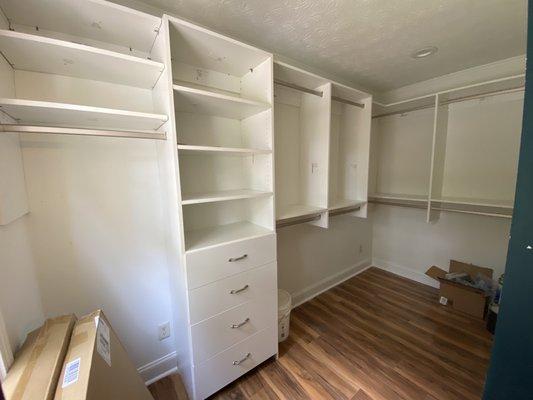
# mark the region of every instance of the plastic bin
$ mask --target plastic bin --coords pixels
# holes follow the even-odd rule
[[[290,294],[286,290],[279,289],[278,292],[278,342],[282,342],[287,338],[289,334],[290,320],[290,315],[292,303],[292,299]]]

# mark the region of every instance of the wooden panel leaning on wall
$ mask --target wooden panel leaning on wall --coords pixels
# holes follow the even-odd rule
[[[491,335],[486,331],[483,322],[439,305],[437,300],[438,290],[408,280],[375,268],[366,271],[293,310],[291,317],[291,332],[287,341],[281,344],[279,360],[267,362],[214,395],[214,399],[284,399],[417,400],[439,400],[480,399],[492,344]],[[186,399],[185,391],[180,388],[179,376],[164,379],[149,387],[156,400]]]

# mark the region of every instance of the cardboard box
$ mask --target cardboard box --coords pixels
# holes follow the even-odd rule
[[[102,311],[98,310],[78,320],[74,328],[57,387],[55,396],[55,400],[153,400],[151,395]]]
[[[488,296],[483,290],[475,288],[456,282],[446,279],[446,275],[449,273],[465,272],[473,278],[480,274],[492,279],[493,275],[493,270],[489,268],[476,266],[472,264],[469,264],[454,260],[450,260],[449,272],[435,266],[430,267],[425,274],[440,282],[440,303],[444,305],[449,305],[455,309],[475,317],[483,319],[486,313],[488,302]]]
[[[48,319],[43,326],[35,330],[28,335],[23,345],[17,353],[13,364],[9,370],[6,379],[2,385],[6,400],[52,400],[54,396],[58,380],[76,319],[74,315],[67,315],[55,318]]]

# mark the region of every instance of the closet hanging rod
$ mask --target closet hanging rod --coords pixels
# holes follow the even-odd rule
[[[346,104],[354,106],[361,108],[365,108],[365,106],[363,103],[359,103],[336,96],[331,96],[331,99],[334,101],[340,102]]]
[[[0,124],[0,132],[7,133],[27,133],[50,134],[85,136],[97,136],[123,138],[147,139],[162,140],[166,140],[167,138],[166,133],[155,133],[132,131],[106,130],[97,129],[77,128],[46,126],[18,125],[13,124]]]
[[[307,93],[320,97],[323,97],[323,93],[324,92],[306,88],[305,87],[294,84],[287,82],[275,79],[274,84],[287,87],[290,88]]]
[[[315,214],[302,216],[291,218],[289,218],[282,220],[276,222],[276,228],[280,228],[308,222],[313,222],[321,219],[321,214],[319,213],[320,214]]]
[[[340,215],[345,214],[352,212],[359,211],[361,208],[360,204],[356,206],[351,206],[329,211],[329,215],[332,216]]]
[[[522,85],[513,88],[496,90],[479,94],[466,96],[461,97],[441,102],[440,105],[446,105],[455,103],[465,101],[488,97],[495,96],[501,94],[505,94],[518,92],[522,91],[526,88]],[[431,108],[435,107],[434,103],[429,105],[425,105],[396,111],[392,111],[387,113],[379,114],[372,116],[372,119],[394,115],[397,115],[419,110]]]

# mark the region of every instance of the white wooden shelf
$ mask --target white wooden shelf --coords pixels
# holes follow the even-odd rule
[[[369,194],[369,199],[385,200],[389,200],[412,201],[421,201],[428,202],[428,195],[408,194],[386,193],[375,193],[370,195]]]
[[[267,196],[271,196],[272,192],[243,189],[239,190],[230,190],[206,193],[192,194],[183,195],[182,201],[182,205],[187,205],[205,203],[227,201],[243,199],[248,199]]]
[[[269,109],[271,105],[264,103],[247,99],[238,96],[234,96],[188,86],[180,85],[173,85],[175,93],[175,107],[176,111],[181,112],[195,113],[237,119],[243,119]]]
[[[0,47],[4,56],[15,69],[61,75],[108,82],[150,89],[153,88],[164,68],[162,63],[98,48],[46,37],[0,29]]]
[[[328,209],[331,211],[337,210],[345,208],[360,206],[364,205],[367,201],[358,200],[342,199],[338,199],[334,201],[333,201],[331,206]]]
[[[182,153],[196,154],[205,153],[216,153],[234,155],[241,155],[264,154],[270,154],[271,150],[254,149],[246,148],[236,148],[228,147],[208,146],[185,145],[178,145],[178,150]]]
[[[440,198],[432,198],[431,201],[436,202],[449,204],[453,204],[469,206],[486,207],[491,207],[508,209],[513,210],[514,205],[512,200],[506,200],[484,199],[479,198],[457,197],[452,197],[444,196]]]
[[[327,209],[318,207],[301,204],[295,204],[283,207],[278,210],[276,220],[281,221],[295,218],[308,216],[325,212],[327,211]]]
[[[14,26],[37,27],[42,31],[51,31],[74,36],[84,39],[117,45],[126,49],[130,48],[145,53],[150,53],[161,24],[161,18],[148,14],[104,0],[55,0],[51,1],[33,0],[2,0],[2,11],[7,15]]]
[[[243,239],[259,237],[273,233],[273,231],[249,222],[239,222],[237,223],[224,225],[189,231],[185,232],[186,251],[189,252],[195,251],[209,247],[215,246],[234,241]]]
[[[0,98],[0,110],[4,112],[21,123],[38,124],[51,124],[60,126],[79,127],[93,127],[113,129],[150,130],[155,130],[168,120],[168,116],[163,115],[97,107],[69,104],[52,102],[5,98]]]

